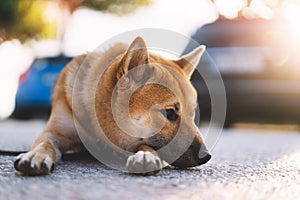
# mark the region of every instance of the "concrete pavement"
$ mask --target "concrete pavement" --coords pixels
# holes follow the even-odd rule
[[[168,199],[223,199],[241,199],[245,200],[252,199],[300,199],[300,132],[289,132],[260,130],[230,129],[224,131],[218,143],[212,152],[213,156],[212,160],[205,165],[194,169],[188,170],[164,169],[161,174],[152,177],[132,176],[106,167],[91,159],[75,159],[70,157],[58,163],[53,174],[43,177],[22,177],[13,168],[14,156],[0,154],[0,199]],[[2,135],[0,126],[0,143],[4,143]],[[37,130],[40,126],[35,124]]]

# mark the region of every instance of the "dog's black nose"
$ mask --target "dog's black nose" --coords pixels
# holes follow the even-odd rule
[[[179,157],[176,161],[170,162],[171,164],[172,165],[176,167],[183,168],[192,167],[204,164],[208,162],[211,158],[211,155],[205,146],[205,145],[200,143],[195,140],[194,140],[193,144],[186,150],[184,154]],[[169,158],[167,157],[163,158],[166,160]]]
[[[211,159],[211,155],[208,151],[205,145],[202,145],[198,155],[200,163],[199,161],[200,166],[201,165],[206,163]]]

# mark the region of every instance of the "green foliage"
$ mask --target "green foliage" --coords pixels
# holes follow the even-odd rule
[[[12,38],[17,38],[23,41],[29,38],[56,38],[56,33],[57,25],[55,21],[50,21],[46,19],[44,14],[47,7],[47,1],[43,0],[1,0],[0,7],[0,37],[5,40]]]
[[[120,15],[132,12],[138,7],[151,4],[151,0],[0,0],[0,40],[7,40],[13,38],[17,38],[22,41],[26,41],[28,39],[53,38],[57,37],[59,26],[58,28],[57,20],[63,20],[65,19],[49,20],[45,14],[49,3],[55,3],[59,5],[61,9],[67,9],[72,12],[77,8],[81,6],[85,6],[94,9],[114,13]]]
[[[150,5],[152,1],[150,0],[85,0],[80,4],[97,10],[100,10],[117,14],[121,15],[123,14],[127,14],[133,12],[137,7],[141,6],[145,6]]]

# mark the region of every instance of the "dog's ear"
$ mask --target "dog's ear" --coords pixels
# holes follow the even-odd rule
[[[195,49],[191,52],[185,55],[184,55],[177,60],[175,61],[183,70],[188,77],[189,78],[190,78],[195,69],[199,63],[200,60],[205,50],[205,46],[203,45],[201,45]]]
[[[121,77],[128,75],[136,81],[140,80],[138,79],[143,79],[147,69],[146,65],[149,63],[149,58],[148,51],[146,45],[144,41],[141,37],[138,37],[134,39],[134,40],[130,45],[125,54],[121,60],[118,73],[117,72],[117,77],[118,81]]]

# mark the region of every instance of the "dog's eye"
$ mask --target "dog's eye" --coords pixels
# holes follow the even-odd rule
[[[177,120],[178,119],[178,115],[174,109],[165,109],[161,111],[161,112],[168,120],[173,122]]]

